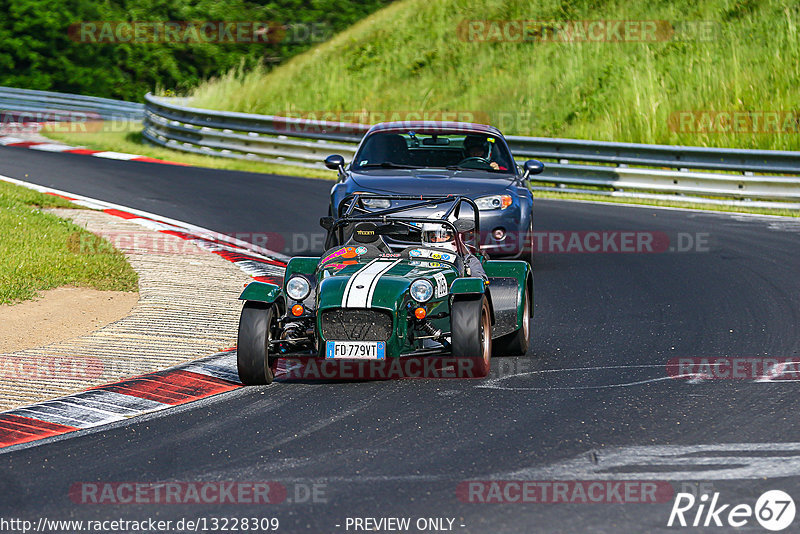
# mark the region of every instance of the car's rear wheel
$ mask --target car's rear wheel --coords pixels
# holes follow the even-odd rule
[[[492,348],[490,311],[486,297],[482,294],[479,298],[459,299],[454,301],[451,310],[451,346],[452,354],[455,358],[461,360],[457,363],[459,376],[476,377],[485,377],[489,373]]]
[[[495,350],[497,354],[508,355],[525,355],[529,349],[530,329],[530,309],[531,301],[528,288],[523,292],[522,313],[523,315],[521,328],[496,340],[495,345]]]
[[[237,367],[240,380],[246,385],[259,385],[270,384],[274,378],[274,365],[277,359],[269,355],[270,342],[276,334],[278,314],[277,305],[249,301],[244,304],[239,323],[237,351]]]

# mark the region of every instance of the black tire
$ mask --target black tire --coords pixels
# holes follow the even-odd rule
[[[269,357],[269,342],[274,336],[277,323],[278,313],[277,306],[248,301],[244,305],[239,322],[237,352],[237,366],[239,378],[244,385],[261,385],[270,384],[274,378],[273,367],[277,358]]]
[[[457,359],[465,359],[464,365],[458,365],[459,377],[464,370],[467,377],[485,377],[489,374],[492,349],[490,309],[486,297],[482,295],[478,298],[460,299],[454,301],[451,310],[451,348],[453,357]]]
[[[529,290],[526,284],[523,296],[523,324],[521,328],[511,333],[505,335],[499,338],[495,342],[495,352],[499,355],[526,355],[529,347],[530,331],[530,300]]]

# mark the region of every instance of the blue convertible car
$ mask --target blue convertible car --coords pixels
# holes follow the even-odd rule
[[[490,126],[467,123],[427,122],[383,122],[370,128],[360,143],[352,162],[346,165],[344,158],[338,155],[329,156],[325,161],[326,167],[339,171],[339,181],[332,189],[329,215],[341,215],[354,193],[366,193],[434,196],[439,195],[460,195],[472,198],[480,211],[481,228],[485,230],[480,237],[483,250],[495,257],[529,258],[533,198],[527,186],[528,175],[542,173],[543,164],[536,160],[526,161],[522,170],[517,166],[500,131]],[[359,210],[384,209],[395,206],[387,199],[371,199],[361,196]],[[436,206],[419,209],[418,217],[437,217]],[[392,248],[403,249],[409,244],[397,241],[388,243]]]

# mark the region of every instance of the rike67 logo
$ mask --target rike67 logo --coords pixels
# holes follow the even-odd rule
[[[670,515],[666,526],[719,527],[725,526],[737,528],[753,526],[753,518],[762,527],[771,531],[781,531],[790,526],[795,518],[795,504],[791,496],[780,490],[771,490],[762,494],[752,506],[746,503],[733,504],[721,502],[719,491],[710,496],[706,492],[697,498],[692,493],[677,493]]]

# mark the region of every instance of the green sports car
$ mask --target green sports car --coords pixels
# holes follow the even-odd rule
[[[341,363],[351,361],[391,362],[396,359],[445,357],[467,363],[465,376],[487,376],[492,353],[524,354],[528,351],[530,318],[533,308],[533,280],[529,264],[524,261],[490,260],[480,251],[479,210],[472,199],[463,196],[429,197],[356,193],[348,197],[336,217],[323,217],[319,223],[327,230],[329,249],[320,257],[293,257],[287,265],[282,286],[261,282],[250,282],[239,298],[245,301],[239,324],[237,358],[239,378],[247,385],[272,383],[279,358],[295,356]],[[392,250],[383,237],[413,243],[402,250]],[[391,207],[372,211],[377,199]]]

